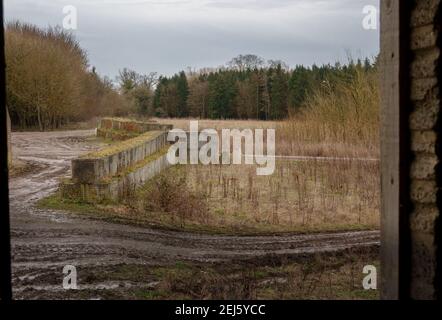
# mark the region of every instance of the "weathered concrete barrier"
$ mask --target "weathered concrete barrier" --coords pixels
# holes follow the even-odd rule
[[[118,142],[99,151],[89,153],[76,159],[72,160],[72,178],[62,182],[59,189],[62,197],[90,202],[100,202],[104,200],[118,200],[125,197],[148,180],[159,173],[170,165],[167,159],[167,154],[170,144],[167,140],[167,132],[174,126],[142,122],[116,118],[103,118],[100,123],[100,127],[111,132],[128,132],[137,136],[130,139]]]
[[[165,146],[167,142],[167,133],[160,131],[151,131],[143,134],[135,138],[120,142],[116,144],[98,151],[87,154],[79,158],[72,160],[72,177],[75,182],[86,183],[94,183],[105,177],[114,175],[133,165],[151,155],[157,152]]]
[[[101,202],[107,200],[115,201],[123,199],[134,192],[136,188],[140,186],[148,180],[158,174],[170,165],[167,159],[167,155],[168,145],[161,150],[133,166],[129,167],[125,170],[114,176],[104,178],[94,183],[79,183],[72,180],[64,181],[61,185],[60,190],[62,197],[72,199],[79,199],[86,202]]]
[[[168,131],[172,129],[173,125],[164,124],[160,124],[151,120],[146,122],[119,118],[102,118],[97,129],[97,136],[102,137],[108,139],[119,140],[123,140],[134,137],[140,134],[150,131]]]

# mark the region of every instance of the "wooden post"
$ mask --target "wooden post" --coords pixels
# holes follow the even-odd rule
[[[395,0],[381,1],[381,52],[380,56],[381,66],[380,84],[381,94],[381,133],[381,273],[381,299],[398,299],[408,297],[409,273],[409,247],[408,214],[410,206],[409,195],[409,161],[411,153],[409,146],[408,114],[410,105],[408,97],[408,85],[409,81],[408,66],[408,6],[405,1]]]

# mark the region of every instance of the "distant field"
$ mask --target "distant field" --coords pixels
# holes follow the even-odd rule
[[[379,144],[377,138],[377,131],[374,129],[365,129],[370,132],[366,136],[356,132],[352,132],[349,127],[348,132],[342,132],[338,129],[332,128],[325,123],[321,123],[321,120],[316,121],[311,119],[300,118],[291,120],[279,121],[237,120],[199,120],[199,129],[213,128],[217,130],[238,128],[239,129],[249,128],[252,129],[260,128],[265,129],[271,128],[276,130],[276,155],[283,155],[314,156],[379,158]],[[166,124],[173,124],[175,128],[188,129],[190,120],[198,120],[196,119],[188,119],[154,118],[155,121]]]

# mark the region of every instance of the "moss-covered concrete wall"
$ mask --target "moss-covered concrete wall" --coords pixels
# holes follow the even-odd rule
[[[106,201],[117,201],[123,199],[132,194],[136,188],[140,186],[148,180],[170,166],[164,149],[156,155],[146,158],[146,160],[131,168],[119,175],[98,181],[95,183],[80,183],[72,181],[66,181],[61,184],[60,190],[62,198],[74,199],[92,203]]]
[[[135,138],[117,143],[99,151],[90,153],[76,159],[72,160],[72,177],[73,181],[83,183],[94,183],[99,181],[108,176],[113,176],[129,167],[134,165],[162,149],[167,143],[167,133],[162,131],[152,131],[139,136]]]
[[[152,131],[152,127],[148,123],[116,118],[105,118],[100,123],[100,127],[107,131],[130,132],[136,137],[122,141],[117,142],[100,150],[86,154],[72,161],[72,179],[64,180],[60,185],[61,197],[89,202],[99,202],[107,200],[120,200],[128,196],[138,187],[170,165],[166,156],[169,146],[167,139],[168,129],[172,127],[166,125],[158,131]]]

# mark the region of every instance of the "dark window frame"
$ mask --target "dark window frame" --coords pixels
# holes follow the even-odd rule
[[[2,209],[0,213],[0,299],[3,301],[8,301],[12,299],[11,272],[11,251],[9,203],[8,172],[7,128],[6,123],[6,83],[5,70],[6,66],[5,62],[4,41],[4,18],[3,1],[0,0],[0,19],[1,23],[0,38],[0,97],[1,101],[0,110],[0,118],[2,122],[0,133],[0,201]]]
[[[409,292],[407,275],[409,275],[409,253],[410,243],[406,232],[408,223],[407,219],[410,207],[408,187],[409,183],[408,170],[410,161],[409,156],[409,141],[407,107],[409,103],[407,95],[409,85],[408,84],[407,64],[409,60],[408,47],[409,36],[407,15],[410,11],[408,1],[391,0],[393,1],[381,1],[381,59],[384,68],[381,79],[382,92],[381,113],[381,188],[382,200],[381,229],[381,297],[387,299],[397,299],[406,297]],[[2,208],[0,215],[0,300],[7,301],[12,299],[11,276],[11,248],[9,204],[7,147],[6,112],[6,95],[4,41],[4,20],[3,1],[0,0],[0,20],[2,21],[0,35],[0,97],[1,101],[0,110],[0,118],[2,122],[0,132],[0,201]]]

